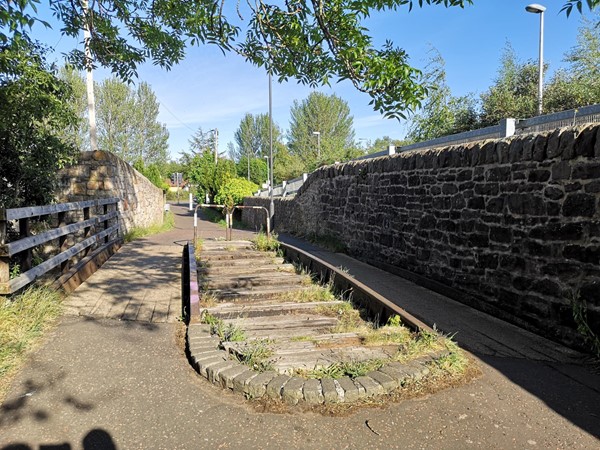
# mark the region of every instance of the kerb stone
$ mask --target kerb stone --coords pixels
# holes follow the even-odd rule
[[[342,401],[336,388],[334,380],[330,378],[322,378],[321,381],[322,391],[325,403],[329,404],[330,403],[339,403]]]
[[[285,403],[291,405],[296,405],[299,401],[303,399],[303,388],[305,383],[305,379],[297,377],[292,377],[283,387],[282,394],[282,398]]]
[[[276,399],[280,399],[281,397],[282,390],[285,385],[291,378],[290,376],[282,374],[283,375],[279,375],[272,379],[266,387],[266,395],[271,398]]]
[[[207,373],[207,369],[213,365],[220,363],[227,359],[223,356],[212,356],[204,359],[200,358],[197,362],[197,369],[200,374],[205,377],[208,377]]]
[[[305,381],[303,389],[303,394],[305,401],[309,404],[321,404],[325,401],[322,392],[322,388],[321,381],[316,379],[309,379]]]
[[[250,380],[247,385],[245,390],[247,394],[250,398],[260,398],[264,396],[266,392],[266,387],[270,381],[278,375],[278,373],[273,371],[267,371],[260,374]]]
[[[384,393],[384,389],[382,385],[378,383],[369,376],[360,376],[362,377],[357,377],[354,381],[359,384],[362,385],[365,390],[367,397],[373,397]]]
[[[253,370],[249,369],[247,371],[243,372],[234,378],[233,383],[233,388],[234,392],[241,393],[246,393],[247,385],[250,380],[259,375],[259,373]]]
[[[366,375],[374,380],[382,386],[386,393],[390,392],[397,388],[398,386],[397,380],[384,373],[380,371],[372,371]]]
[[[250,370],[248,367],[241,364],[237,364],[220,372],[219,376],[220,380],[222,386],[230,389],[234,389],[234,379],[241,374],[245,372]]]
[[[344,402],[350,403],[359,400],[360,396],[359,389],[352,380],[348,377],[343,377],[336,380],[344,392]]]
[[[227,360],[217,364],[207,367],[207,378],[210,382],[215,383],[220,383],[220,379],[219,376],[220,372],[224,370],[232,367],[239,364],[239,363],[231,360]]]

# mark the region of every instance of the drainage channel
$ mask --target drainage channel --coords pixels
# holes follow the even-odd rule
[[[197,372],[211,382],[250,398],[266,397],[290,404],[350,403],[391,393],[411,381],[428,375],[430,363],[449,354],[441,339],[426,349],[409,357],[397,358],[398,354],[415,333],[434,336],[433,330],[386,299],[336,268],[290,245],[281,244],[285,259],[280,254],[255,250],[249,241],[206,241],[202,243],[198,265],[195,260],[195,249],[189,244],[184,257],[188,272],[184,277],[188,287],[191,315],[187,335],[187,343],[190,361]],[[345,299],[334,296],[335,291],[345,293]],[[320,279],[326,286],[314,283],[315,278]]]

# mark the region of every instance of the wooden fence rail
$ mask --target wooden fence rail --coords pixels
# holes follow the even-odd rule
[[[21,289],[59,265],[63,274],[67,270],[71,259],[77,256],[85,256],[94,250],[109,243],[111,236],[119,234],[119,198],[114,197],[102,199],[42,206],[6,209],[0,209],[0,294],[11,294]],[[58,254],[34,266],[32,257],[34,248],[48,243],[58,239]],[[31,236],[30,222],[39,218],[46,219],[45,223],[52,222],[56,224],[54,228]],[[78,221],[70,224],[66,223],[68,214],[76,216]],[[11,263],[19,268],[11,279]],[[18,239],[11,239],[11,228],[18,232]],[[69,240],[70,235],[75,239]]]

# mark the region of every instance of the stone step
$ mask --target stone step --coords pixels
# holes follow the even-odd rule
[[[263,252],[259,252],[260,257],[252,258],[245,258],[236,260],[226,259],[211,259],[207,260],[202,257],[199,266],[202,269],[209,269],[225,267],[254,267],[262,265],[270,265],[268,264],[276,265],[283,264],[285,260],[281,257],[277,257]]]
[[[253,243],[247,240],[234,240],[230,241],[220,240],[205,240],[202,244],[202,250],[207,250],[224,249],[233,247],[238,248],[254,248]]]
[[[273,264],[269,258],[269,262],[265,264],[257,264],[253,265],[249,264],[245,265],[237,265],[233,266],[230,264],[226,264],[219,266],[202,267],[198,269],[198,273],[202,276],[225,275],[223,276],[234,275],[241,275],[259,273],[270,271],[273,273],[296,273],[296,270],[293,264],[286,263],[280,264]],[[243,261],[251,262],[251,260],[245,260]]]
[[[268,301],[276,300],[285,301],[294,300],[287,297],[293,297],[295,293],[310,290],[309,286],[283,284],[278,286],[270,287],[266,286],[264,287],[258,286],[254,289],[248,289],[244,288],[238,289],[209,289],[205,292],[220,302],[245,302]]]
[[[275,370],[281,373],[290,373],[297,369],[302,370],[312,370],[328,366],[335,363],[342,362],[361,362],[371,360],[380,359],[385,360],[393,357],[396,352],[379,347],[370,347],[354,346],[350,347],[324,349],[318,348],[301,350],[292,353],[284,350],[275,352],[269,359]]]
[[[273,273],[261,273],[229,276],[221,275],[204,277],[199,281],[205,289],[241,289],[246,288],[250,289],[254,287],[263,286],[298,285],[306,285],[308,279],[294,273],[279,272]],[[310,282],[310,277],[308,280]]]
[[[200,260],[210,262],[212,261],[250,259],[260,259],[269,257],[273,258],[277,255],[273,252],[263,252],[255,250],[235,249],[229,250],[202,250],[200,253]]]
[[[324,305],[333,306],[346,303],[342,301],[333,301],[331,302],[310,302],[300,303],[296,302],[274,303],[248,304],[226,303],[206,309],[210,314],[218,318],[225,319],[232,319],[240,317],[249,318],[254,317],[277,316],[307,312],[313,312],[318,308]]]
[[[330,333],[330,330],[337,325],[338,321],[336,317],[325,316],[316,314],[304,314],[300,313],[298,314],[281,316],[243,317],[225,320],[226,323],[233,323],[242,329],[249,338],[272,338],[276,336],[280,336],[283,331],[283,336],[304,336],[303,332],[307,336]]]

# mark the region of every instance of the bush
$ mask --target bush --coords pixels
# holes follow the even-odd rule
[[[258,186],[257,185],[242,178],[232,178],[222,185],[220,187],[215,198],[216,203],[231,207],[232,206],[242,204],[244,197],[248,197],[258,190]]]

